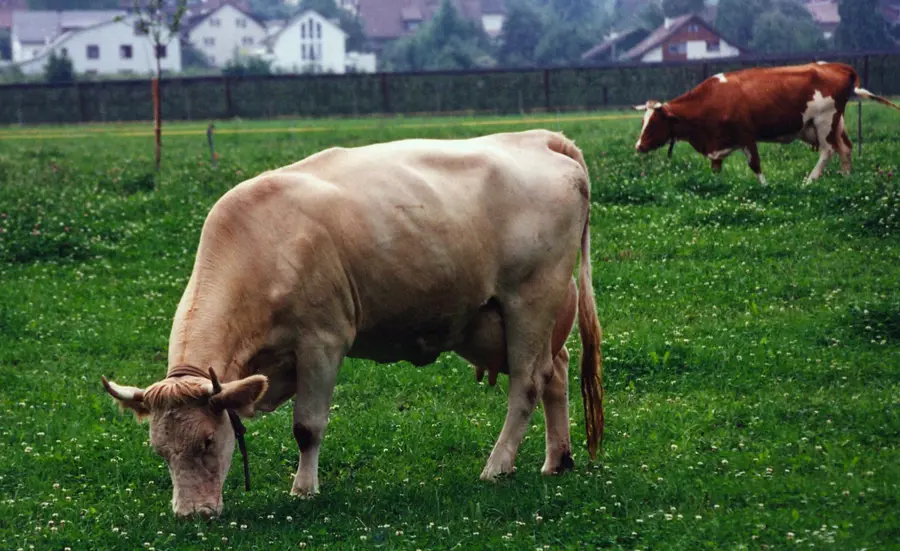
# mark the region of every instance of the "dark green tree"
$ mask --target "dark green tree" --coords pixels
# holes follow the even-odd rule
[[[803,13],[804,17],[790,17],[777,7],[766,12],[759,17],[754,28],[754,36],[750,45],[752,49],[759,52],[788,53],[819,51],[827,48],[827,44],[821,31],[811,18],[808,12]]]
[[[717,11],[715,26],[722,34],[732,42],[741,46],[748,46],[753,40],[755,23],[757,19],[768,7],[768,2],[761,0],[720,0]]]
[[[0,60],[6,60],[11,59],[11,42],[10,29],[6,28],[0,28]]]
[[[51,51],[44,69],[44,77],[47,82],[54,83],[63,83],[72,82],[76,81],[72,60],[65,55],[57,56],[55,51]]]
[[[894,46],[888,35],[883,17],[878,11],[878,0],[841,0],[839,6],[840,23],[835,31],[835,42],[839,49],[857,51],[887,49]]]
[[[557,18],[570,23],[582,23],[588,21],[592,21],[597,15],[597,6],[595,0],[549,0],[547,4],[551,11]]]
[[[535,49],[535,60],[539,66],[562,66],[571,64],[579,60],[581,55],[595,44],[595,35],[589,32],[586,28],[573,23],[558,21],[549,26]]]
[[[651,0],[644,5],[636,15],[636,18],[640,26],[647,30],[652,31],[663,25],[665,20],[665,16],[662,5],[661,0]]]
[[[663,0],[662,5],[665,16],[671,18],[678,17],[687,14],[696,13],[702,11],[705,5],[705,0]]]
[[[467,19],[458,12],[450,0],[444,0],[433,18],[419,28],[415,34],[403,38],[388,45],[383,52],[382,63],[385,69],[398,71],[419,70],[464,69],[489,66],[494,64],[490,42],[480,25]]]
[[[535,51],[538,43],[544,35],[546,27],[541,14],[535,6],[526,0],[513,0],[508,6],[507,16],[504,22],[500,37],[498,55],[501,62],[507,66],[532,66],[535,62]]]

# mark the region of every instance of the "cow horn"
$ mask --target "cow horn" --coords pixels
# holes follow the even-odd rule
[[[209,367],[209,372],[211,383],[212,381],[213,390],[212,394],[214,395],[219,393],[223,390],[219,382],[213,367]]]

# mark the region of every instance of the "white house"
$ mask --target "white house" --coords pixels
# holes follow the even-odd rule
[[[62,35],[112,20],[118,16],[124,16],[126,12],[119,10],[81,10],[61,11],[39,10],[13,10],[11,19],[10,36],[12,59],[14,63],[22,62],[40,56],[47,45],[59,39]]]
[[[207,13],[198,16],[190,21],[185,32],[188,41],[200,52],[205,55],[212,65],[222,67],[235,58],[254,54],[259,48],[268,33],[262,21],[231,4],[225,3]]]
[[[643,40],[621,56],[622,60],[640,61],[646,63],[735,57],[745,53],[743,49],[726,41],[718,31],[698,14],[690,14],[672,19],[666,18],[664,25],[655,30]]]
[[[146,75],[155,73],[156,65],[153,42],[149,35],[139,29],[133,16],[125,14],[108,19],[90,26],[66,30],[51,40],[34,56],[32,51],[25,52],[28,58],[16,64],[25,74],[39,74],[43,71],[51,52],[71,59],[75,73],[96,74]],[[164,72],[181,72],[180,41],[176,37],[160,48],[160,66]]]
[[[335,23],[325,18],[313,10],[304,10],[283,23],[273,26],[265,42],[265,48],[260,51],[261,56],[272,61],[272,68],[288,72],[321,72],[344,73],[346,69],[346,42],[347,34]]]

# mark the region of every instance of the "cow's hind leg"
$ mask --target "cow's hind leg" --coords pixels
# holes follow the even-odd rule
[[[836,150],[840,152],[839,140],[838,121],[840,121],[840,114],[836,112],[833,116],[824,115],[816,117],[814,122],[819,139],[819,148],[820,156],[817,163],[804,182],[808,183],[819,178]]]
[[[336,379],[343,353],[341,346],[325,344],[326,338],[316,343],[306,341],[306,346],[301,346],[298,351],[297,370],[297,391],[295,397],[293,416],[293,431],[299,450],[299,463],[291,491],[291,495],[305,497],[318,493],[318,461],[320,448],[328,422],[330,406]],[[317,335],[317,339],[321,339],[322,335]]]
[[[569,353],[564,345],[553,359],[552,376],[544,389],[542,400],[545,416],[546,451],[544,464],[541,470],[542,475],[550,475],[573,469],[574,465],[571,454],[571,443],[569,426],[568,403],[568,375]]]
[[[539,285],[533,282],[525,287],[524,294],[503,303],[503,315],[507,346],[509,374],[508,408],[506,418],[499,437],[481,474],[481,480],[494,480],[498,475],[513,472],[516,454],[538,401],[543,395],[545,384],[550,381],[553,374],[553,366],[551,356],[551,335],[556,313],[560,305],[560,299],[547,301],[547,297],[564,297],[564,289],[553,293],[553,286]]]

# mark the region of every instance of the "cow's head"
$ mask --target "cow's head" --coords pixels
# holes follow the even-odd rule
[[[673,141],[673,123],[675,118],[667,104],[652,100],[645,104],[634,106],[635,110],[645,112],[640,136],[635,146],[636,150],[641,153],[647,153],[655,150]]]
[[[265,393],[268,378],[259,374],[220,385],[210,368],[210,378],[192,375],[166,378],[144,389],[119,385],[102,377],[105,389],[124,408],[132,409],[138,420],[149,418],[150,440],[153,449],[166,461],[173,483],[172,507],[175,514],[181,516],[196,514],[210,516],[222,513],[222,487],[231,464],[236,434],[227,415],[228,409],[246,415],[252,414],[252,405]]]

